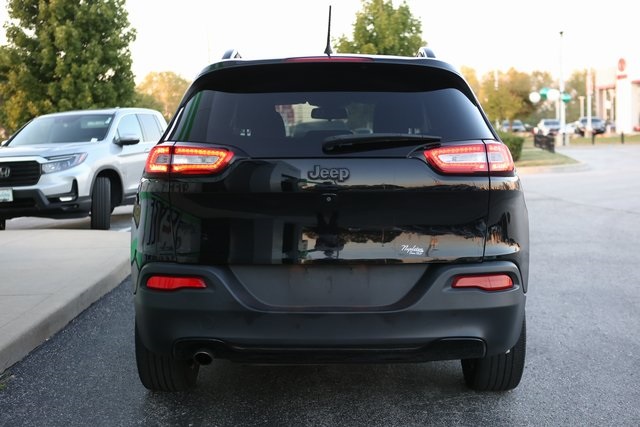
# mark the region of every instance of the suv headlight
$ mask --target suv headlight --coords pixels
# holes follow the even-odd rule
[[[41,165],[41,169],[43,174],[58,172],[71,168],[83,162],[87,158],[87,153],[78,153],[69,155],[50,157],[47,158],[48,162]]]

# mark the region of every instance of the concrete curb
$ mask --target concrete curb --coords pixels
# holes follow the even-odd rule
[[[129,248],[129,233],[76,230],[65,230],[63,234],[55,230],[35,230],[15,231],[5,230],[0,233],[0,247],[3,253],[0,262],[1,279],[0,286],[0,372],[4,371],[63,328],[88,307],[117,286],[130,275]],[[67,257],[67,262],[60,257]]]

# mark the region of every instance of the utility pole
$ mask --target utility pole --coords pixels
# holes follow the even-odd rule
[[[561,129],[562,141],[562,146],[566,145],[566,128],[565,103],[563,97],[565,89],[565,85],[563,73],[563,35],[564,31],[560,31],[560,65],[559,88],[560,94],[559,103],[560,111],[559,116]]]
[[[497,94],[497,92],[499,88],[499,77],[498,70],[496,69],[494,69],[494,90]],[[500,117],[496,117],[495,120],[495,124],[496,128],[499,128],[500,124],[500,120],[504,119]]]
[[[579,95],[581,96],[578,96],[580,103],[580,113],[579,117],[581,118],[584,117],[584,106],[585,96]]]
[[[590,66],[587,70],[587,80],[586,84],[587,100],[587,109],[586,113],[587,119],[586,129],[591,133],[592,129],[591,114],[592,109],[591,100],[592,95],[593,91],[593,85],[592,80],[591,69]]]

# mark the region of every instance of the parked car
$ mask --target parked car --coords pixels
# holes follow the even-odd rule
[[[593,116],[591,119],[591,132],[595,135],[601,134],[605,133],[606,129],[606,124],[604,120],[598,117]],[[588,117],[582,117],[577,121],[575,123],[575,133],[579,134],[583,138],[588,131]]]
[[[566,123],[564,129],[564,133],[568,135],[572,135],[576,133],[576,124],[574,123]]]
[[[548,136],[554,136],[559,132],[561,128],[560,121],[556,119],[541,119],[538,123],[534,129],[534,133],[543,135]]]
[[[610,120],[606,120],[605,123],[605,129],[607,129],[607,132],[615,133],[617,129],[616,128],[616,124],[614,121]]]
[[[64,218],[91,217],[91,229],[110,229],[110,214],[115,207],[133,201],[144,167],[147,155],[166,128],[166,121],[158,111],[136,108],[115,108],[111,109],[77,111],[48,114],[35,118],[20,129],[0,147],[0,229],[4,229],[7,219],[25,216]]]
[[[249,363],[410,362],[459,359],[466,384],[474,390],[509,390],[517,386],[523,373],[526,349],[525,306],[529,265],[528,217],[523,192],[508,148],[502,143],[465,80],[451,65],[430,57],[392,57],[368,55],[325,55],[276,59],[246,60],[234,56],[207,67],[189,87],[160,143],[150,151],[134,208],[132,235],[132,280],[134,289],[136,362],[141,383],[150,390],[174,391],[194,387],[200,367],[216,358]]]
[[[512,122],[508,122],[510,121],[506,120],[502,122],[501,130],[504,132],[511,132],[518,133],[523,132],[521,133],[527,132],[527,130],[525,126],[521,120],[515,120]]]

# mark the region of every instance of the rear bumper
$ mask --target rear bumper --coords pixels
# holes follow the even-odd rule
[[[145,346],[156,353],[173,355],[180,358],[190,358],[198,351],[207,350],[217,357],[235,360],[296,362],[399,361],[417,361],[474,358],[505,352],[515,344],[519,336],[525,310],[525,296],[519,271],[510,261],[449,266],[430,266],[406,295],[393,304],[381,306],[270,306],[258,301],[227,267],[208,267],[161,263],[148,263],[137,276],[135,303],[137,327]],[[515,286],[508,291],[490,292],[473,289],[451,289],[451,281],[455,275],[506,272],[514,279]],[[151,290],[141,285],[151,274],[167,274],[204,277],[207,289],[164,292]]]

